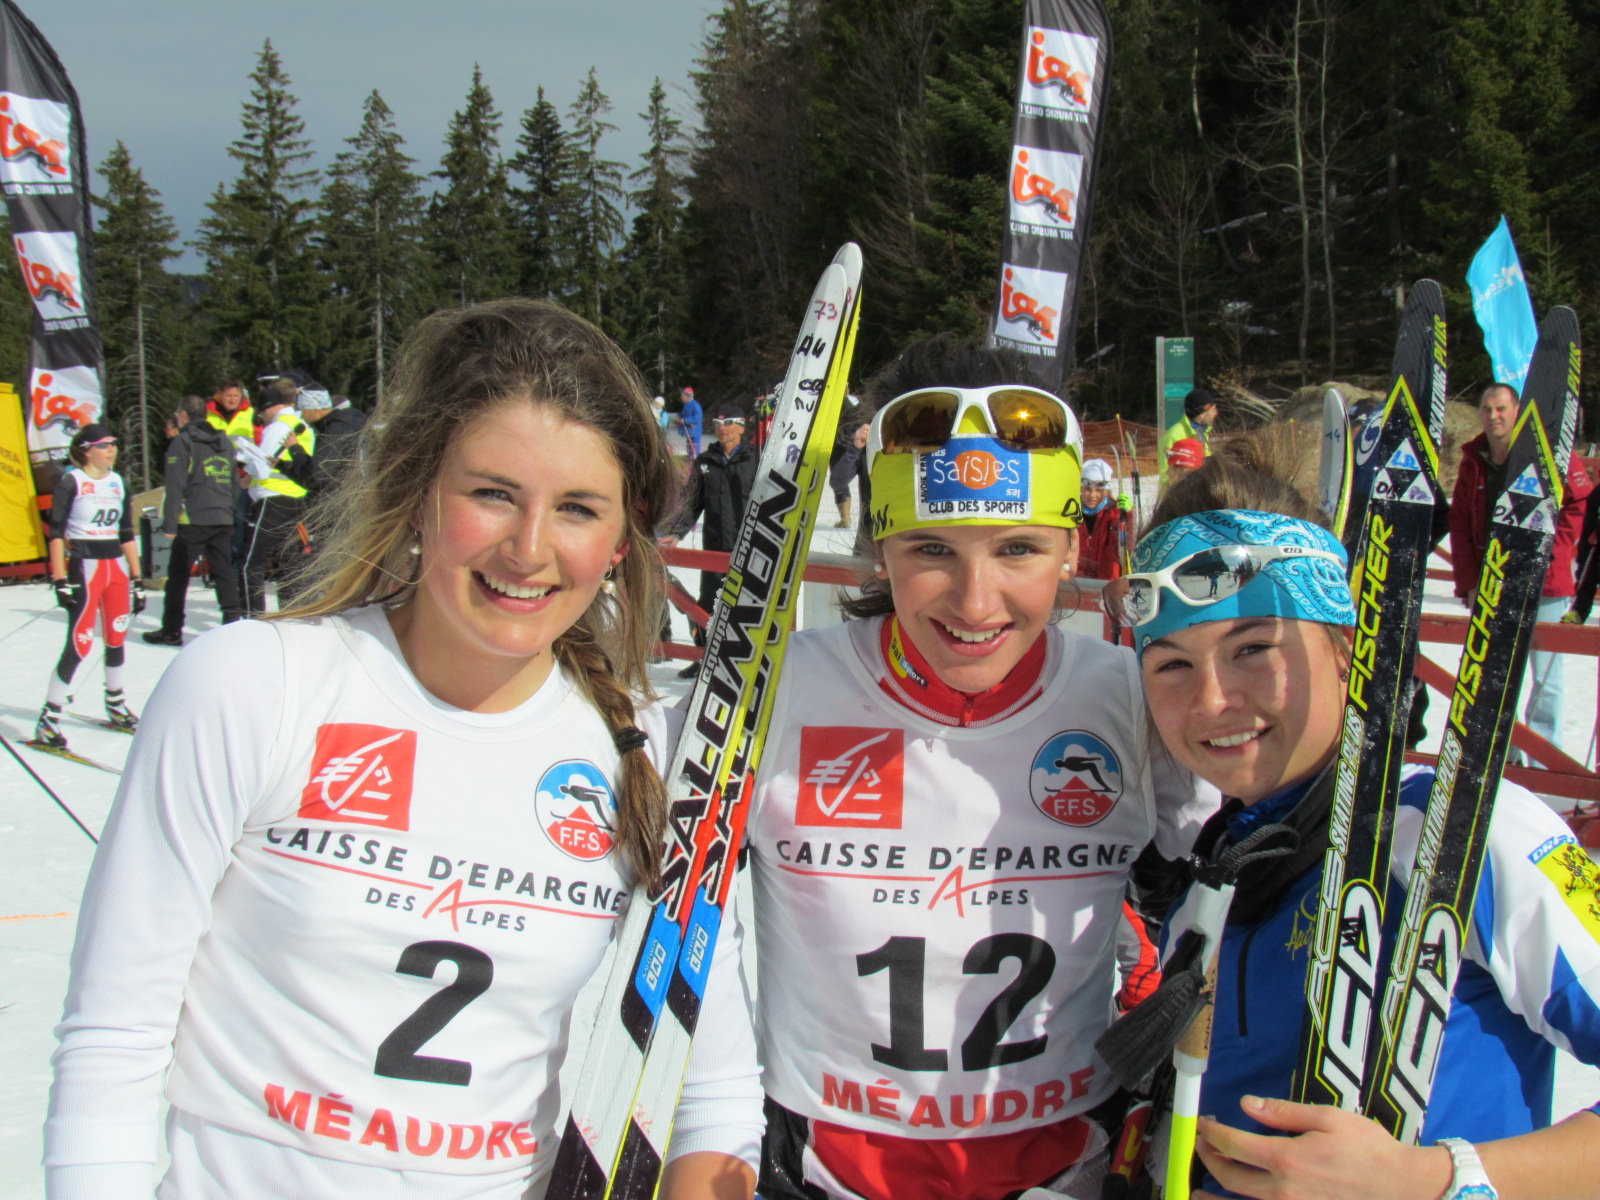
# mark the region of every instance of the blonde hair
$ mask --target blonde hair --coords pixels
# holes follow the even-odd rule
[[[328,520],[318,523],[321,548],[300,581],[300,597],[282,618],[316,618],[370,603],[402,604],[415,592],[421,559],[411,553],[422,508],[456,439],[487,411],[510,400],[548,406],[566,420],[586,426],[604,437],[620,469],[628,549],[615,571],[616,595],[601,594],[554,645],[554,653],[614,733],[633,725],[635,697],[653,698],[646,672],[660,600],[661,563],[653,532],[676,501],[677,483],[641,376],[620,349],[595,326],[553,302],[512,298],[436,313],[416,326],[401,349],[396,375],[366,433],[359,468],[348,472],[328,504]],[[659,872],[667,800],[663,783],[642,749],[620,753],[618,846],[641,887],[653,887]]]

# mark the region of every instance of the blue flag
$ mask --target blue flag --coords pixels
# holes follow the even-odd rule
[[[1465,276],[1472,290],[1474,312],[1482,331],[1496,381],[1511,385],[1521,391],[1537,341],[1537,328],[1528,289],[1506,219],[1502,216],[1495,230],[1480,248]]]

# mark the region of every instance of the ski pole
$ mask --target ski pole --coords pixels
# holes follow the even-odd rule
[[[98,839],[47,784],[16,751],[7,738],[0,734],[0,741],[11,755],[46,793],[94,844],[98,845]]]

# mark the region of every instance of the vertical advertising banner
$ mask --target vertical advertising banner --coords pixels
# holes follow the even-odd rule
[[[25,442],[23,414],[15,391],[9,383],[0,383],[0,564],[30,561],[45,556],[46,549]]]
[[[52,48],[11,0],[0,0],[0,179],[12,233],[11,246],[35,310],[23,402],[28,448],[37,481],[43,478],[39,468],[64,460],[73,432],[99,417],[102,405],[102,347],[95,324],[94,299],[90,285],[90,226],[89,175],[85,138],[77,96]]]
[[[1101,0],[1026,0],[1014,133],[1007,179],[1007,221],[1002,247],[999,288],[990,333],[991,344],[1010,346],[1037,357],[1037,372],[1056,387],[1075,361],[1074,340],[1099,136],[1109,84],[1111,44],[1109,23]]]

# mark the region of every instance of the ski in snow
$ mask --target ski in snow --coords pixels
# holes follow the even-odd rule
[[[38,741],[30,739],[22,742],[21,744],[38,752],[51,755],[65,760],[120,776],[122,772],[121,768],[114,767],[83,756],[66,748],[54,747]]]

